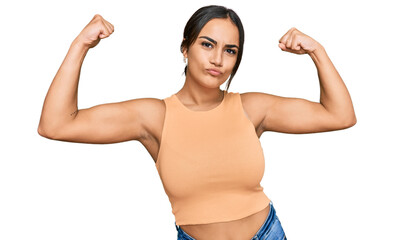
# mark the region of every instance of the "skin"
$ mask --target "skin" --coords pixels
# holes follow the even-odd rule
[[[210,106],[219,104],[223,98],[223,93],[219,87],[227,80],[231,73],[237,59],[239,41],[238,28],[232,23],[230,19],[211,19],[203,28],[200,32],[195,42],[188,49],[184,49],[183,54],[185,58],[188,58],[188,68],[185,83],[181,90],[176,95],[183,101],[185,105],[191,108],[201,108],[212,109]],[[214,69],[220,71],[220,75],[216,76],[209,73],[206,69]]]
[[[141,142],[156,162],[159,151],[165,113],[165,105],[163,99],[149,98],[134,99],[121,102],[103,104],[84,109],[77,109],[77,92],[81,65],[89,49],[95,47],[101,39],[109,37],[114,31],[114,26],[99,15],[95,15],[91,22],[85,27],[73,42],[48,91],[44,104],[37,132],[42,136],[54,140],[87,143],[113,143],[134,140]],[[307,133],[339,130],[351,127],[357,122],[349,92],[322,45],[296,28],[292,28],[279,39],[278,47],[283,51],[296,54],[309,54],[317,68],[320,86],[320,102],[312,102],[306,99],[282,97],[260,92],[249,92],[240,94],[245,114],[254,125],[258,138],[265,131],[271,131],[291,133]],[[194,44],[183,51],[183,55],[188,58],[188,68],[184,86],[175,94],[184,105],[194,111],[205,111],[216,107],[223,100],[223,93],[219,88],[228,78],[235,64],[236,57],[231,50],[238,50],[233,45],[238,45],[238,30],[229,19],[213,19],[204,26]],[[191,236],[200,240],[220,240],[251,239],[268,216],[269,206],[259,212],[244,218],[228,222],[198,225],[184,225],[180,227]],[[206,71],[212,67],[223,74],[216,76]],[[210,41],[202,36],[212,38],[216,43]]]

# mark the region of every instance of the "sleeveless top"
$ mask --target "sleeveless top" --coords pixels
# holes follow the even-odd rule
[[[264,193],[260,183],[264,174],[265,164],[262,147],[253,125],[244,112],[240,94],[225,91],[224,99],[216,108],[206,111],[193,111],[186,107],[175,94],[164,99],[166,110],[159,152],[155,165],[166,193],[169,199],[175,219],[177,225],[202,224],[231,221],[243,218],[262,210],[269,205],[270,200]]]

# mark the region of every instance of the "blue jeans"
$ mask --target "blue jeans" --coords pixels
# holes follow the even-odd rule
[[[265,221],[258,231],[254,235],[251,240],[287,240],[287,239],[278,217],[277,217],[275,209],[273,205],[272,201],[270,201],[270,211]],[[180,226],[176,225],[175,221],[175,225],[178,232],[178,240],[196,240],[196,239],[190,236],[185,232],[182,230]]]

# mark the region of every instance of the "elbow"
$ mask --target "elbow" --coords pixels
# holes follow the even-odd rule
[[[55,139],[55,138],[51,131],[49,131],[46,129],[39,125],[37,131],[40,136],[50,139]]]
[[[344,128],[349,128],[353,126],[357,123],[357,119],[355,115],[353,115],[353,116],[343,121],[343,124]]]
[[[39,125],[37,131],[39,135],[45,137],[44,135],[45,133],[42,127]]]

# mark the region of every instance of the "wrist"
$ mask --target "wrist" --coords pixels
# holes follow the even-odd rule
[[[316,46],[314,50],[308,53],[309,55],[316,54],[317,54],[324,51],[324,48],[320,43],[316,42]]]
[[[308,53],[308,54],[312,59],[315,63],[319,63],[322,56],[326,54],[324,47],[319,43],[317,43],[317,45],[315,49],[316,50],[312,50],[314,51]]]
[[[79,37],[78,37],[74,39],[71,45],[73,47],[77,48],[82,51],[87,52],[89,50],[89,46],[85,45],[87,44],[84,44],[83,40],[82,42]]]

